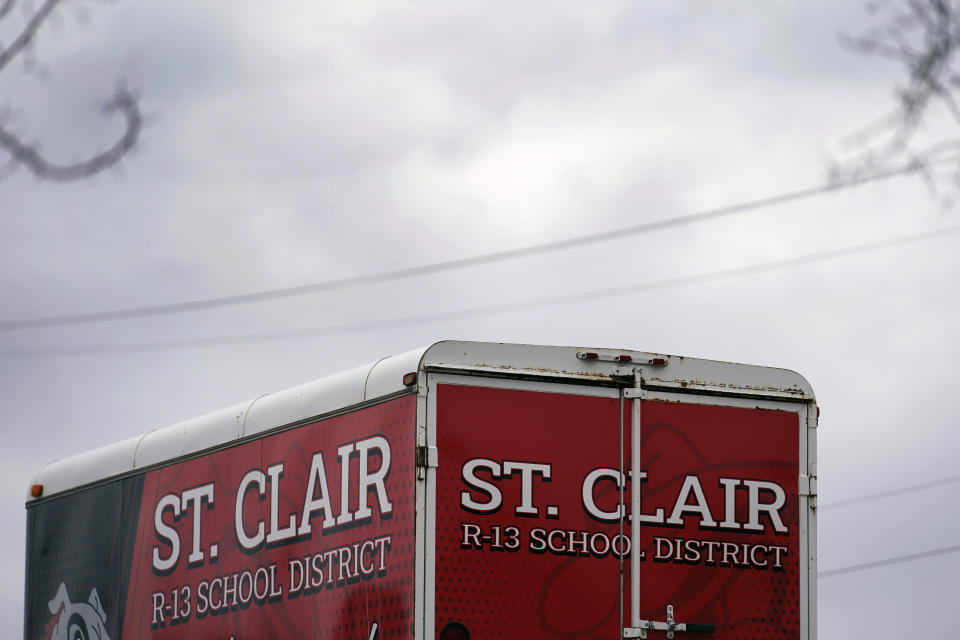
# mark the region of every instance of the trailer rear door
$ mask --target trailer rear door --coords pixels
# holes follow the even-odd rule
[[[673,624],[676,637],[757,638],[809,638],[808,614],[809,499],[807,490],[809,486],[806,405],[765,400],[649,393],[633,390],[632,423],[639,426],[640,484],[634,469],[630,510],[638,526],[633,542],[642,552],[632,559],[633,583],[639,586],[631,602],[628,624],[640,638],[639,629],[650,630],[650,637],[661,637]],[[630,443],[637,443],[635,428]]]
[[[813,461],[808,454],[808,404],[781,398],[749,398],[644,389],[640,383],[618,387],[487,378],[431,373],[428,385],[427,444],[438,452],[438,466],[428,472],[424,575],[426,638],[617,638],[623,635],[654,638],[811,638],[810,583],[809,484]],[[632,469],[634,442],[639,445],[640,470]],[[633,540],[631,514],[639,512],[637,540]]]

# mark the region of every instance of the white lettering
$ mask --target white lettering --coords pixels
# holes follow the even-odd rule
[[[248,536],[244,527],[243,513],[244,499],[250,485],[256,485],[259,497],[265,496],[265,488],[266,478],[260,470],[253,470],[246,473],[241,480],[236,497],[235,514],[235,530],[238,542],[244,549],[249,550],[255,549],[263,543],[265,534],[264,520],[258,520],[256,534]]]
[[[493,479],[497,479],[501,477],[500,465],[495,461],[483,458],[476,458],[465,463],[462,469],[462,477],[465,483],[470,487],[485,494],[490,499],[485,502],[477,502],[468,490],[461,493],[461,505],[465,508],[473,511],[488,512],[496,511],[502,505],[502,493],[496,485],[476,477],[476,470],[480,468],[489,470]]]
[[[312,528],[310,520],[315,511],[323,510],[324,516],[322,524],[323,529],[330,528],[336,524],[329,498],[329,491],[321,451],[313,455],[312,459],[309,482],[306,490],[303,510],[298,535],[306,535],[311,533]],[[319,496],[313,497],[319,487]]]
[[[716,527],[716,523],[713,519],[700,483],[698,477],[694,475],[687,475],[677,497],[671,516],[667,520],[667,524],[684,525],[682,515],[687,512],[699,514],[701,519],[700,527]],[[695,504],[687,504],[691,494],[695,500]]]
[[[755,480],[743,480],[748,489],[749,521],[743,528],[747,530],[761,531],[765,528],[759,523],[759,516],[761,511],[767,512],[776,533],[787,533],[788,529],[782,522],[778,511],[785,505],[786,498],[785,491],[777,483]],[[760,503],[760,490],[774,493],[774,503]]]
[[[503,461],[503,476],[510,476],[516,470],[521,471],[521,504],[515,508],[516,515],[528,515],[537,516],[538,508],[533,505],[533,475],[539,473],[546,479],[551,479],[551,468],[550,464],[544,464],[510,461]]]
[[[192,508],[193,514],[192,549],[187,558],[188,564],[196,564],[203,561],[204,555],[201,545],[201,522],[202,506],[205,498],[211,508],[214,503],[214,484],[210,483],[202,486],[184,491],[181,497],[181,504],[183,511]]]
[[[357,520],[370,518],[372,514],[367,502],[368,498],[368,492],[371,488],[375,489],[380,513],[383,514],[392,512],[392,504],[389,499],[385,487],[385,480],[389,471],[391,455],[388,441],[379,435],[357,442],[357,449],[360,454],[359,477],[358,483],[359,493],[359,506],[354,515]],[[369,450],[378,451],[382,462],[376,472],[370,473],[369,466]]]
[[[154,546],[152,551],[153,563],[153,568],[158,571],[163,572],[171,569],[178,563],[180,550],[180,540],[178,532],[162,521],[163,512],[170,508],[173,512],[175,520],[181,516],[181,498],[176,494],[167,494],[158,501],[155,512],[155,529],[158,536],[166,541],[171,548],[170,555],[166,558],[160,558],[160,546]]]

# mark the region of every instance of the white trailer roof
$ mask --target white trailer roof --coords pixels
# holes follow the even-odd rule
[[[95,450],[48,464],[35,476],[30,486],[43,485],[43,498],[246,439],[269,430],[338,411],[404,391],[403,377],[406,373],[439,370],[490,375],[510,375],[571,382],[614,383],[642,368],[643,387],[705,393],[717,393],[807,401],[815,399],[809,384],[798,374],[788,370],[627,350],[450,341],[444,341],[278,392],[262,395],[250,401],[171,426],[155,430]],[[28,503],[37,500],[28,493]]]

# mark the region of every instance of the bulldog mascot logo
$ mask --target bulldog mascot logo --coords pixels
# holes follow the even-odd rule
[[[48,624],[44,640],[109,640],[105,627],[106,615],[95,588],[91,590],[87,602],[71,603],[65,584],[61,583],[54,598],[48,604],[50,611],[54,616]]]

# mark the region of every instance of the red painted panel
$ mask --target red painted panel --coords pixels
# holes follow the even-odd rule
[[[629,622],[629,524],[621,538],[617,521],[618,399],[451,385],[439,385],[437,407],[438,437],[436,631],[467,629],[471,638],[617,638],[620,551],[625,551],[625,614]],[[662,522],[645,523],[642,541],[641,605],[645,619],[665,620],[667,603],[676,607],[677,621],[716,624],[716,632],[688,637],[720,638],[799,637],[799,569],[797,481],[799,434],[797,413],[646,401],[642,406],[643,513],[656,516],[662,508]],[[624,465],[630,469],[630,402],[624,402]],[[729,512],[724,504],[729,491],[734,503]],[[650,638],[665,637],[663,632],[650,632]],[[673,545],[680,539],[679,557]]]
[[[409,396],[283,432],[146,474],[122,634],[124,640],[140,638],[336,638],[368,640],[375,625],[378,638],[412,638],[414,582],[415,397]],[[191,498],[190,488],[203,492],[209,486],[215,500]],[[199,549],[193,548],[197,513],[199,517]],[[341,496],[344,477],[350,494],[345,507]],[[323,491],[319,470],[321,466],[327,487]],[[349,460],[349,472],[344,475],[343,460]]]
[[[641,454],[647,478],[642,489],[643,514],[652,514],[657,506],[663,507],[665,521],[672,513],[687,475],[697,476],[715,526],[706,526],[700,512],[683,513],[683,527],[644,526],[641,537],[645,555],[641,580],[641,609],[644,619],[665,620],[667,603],[675,606],[677,621],[716,624],[716,634],[693,634],[689,637],[786,639],[799,637],[800,569],[798,479],[799,467],[799,415],[791,412],[657,402],[643,402]],[[777,503],[776,491],[765,488],[773,484],[783,489],[784,503],[773,515],[759,507],[751,530],[749,483],[754,485],[758,505]],[[732,517],[727,519],[726,493],[720,479],[725,477],[735,497]],[[698,501],[692,489],[685,494],[692,505]]]

